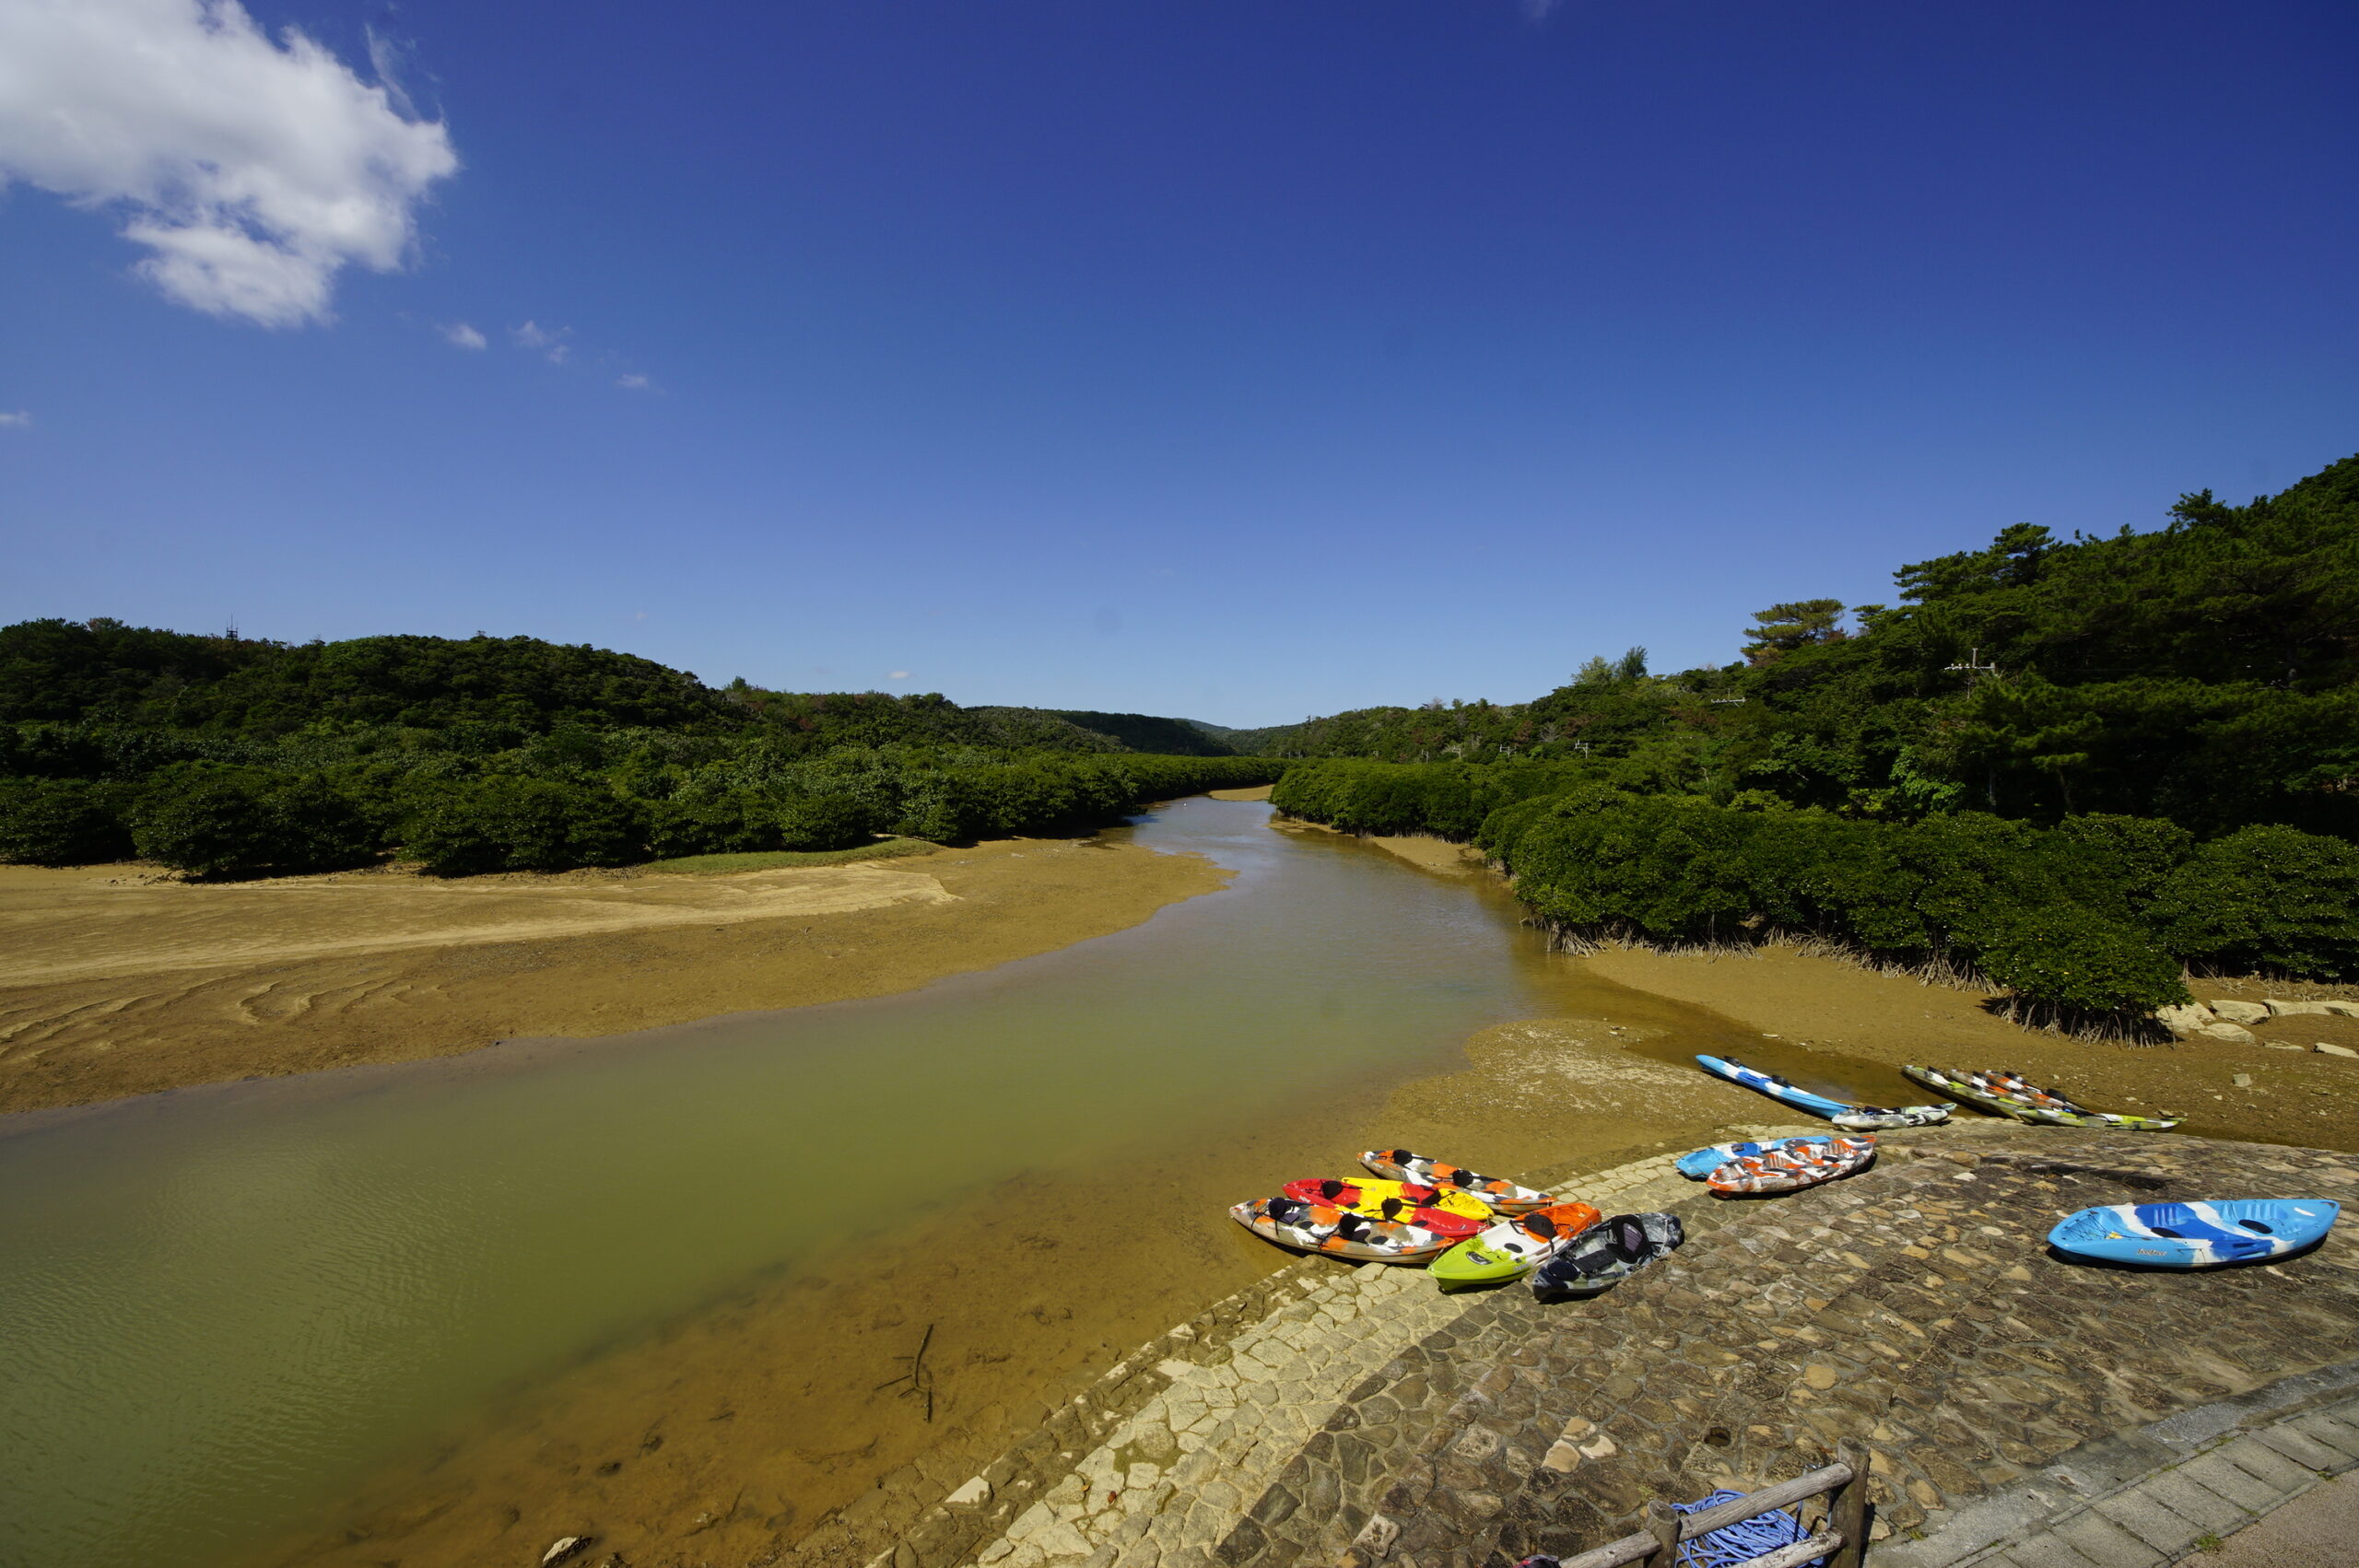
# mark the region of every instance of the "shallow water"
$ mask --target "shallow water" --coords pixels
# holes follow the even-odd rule
[[[828,1270],[885,1258],[1000,1191],[1104,1190],[1123,1171],[1235,1170],[1233,1198],[1259,1195],[1303,1157],[1273,1121],[1363,1110],[1391,1084],[1452,1066],[1456,1043],[1490,1022],[1566,1009],[1566,969],[1515,924],[1512,904],[1477,880],[1433,877],[1348,839],[1270,832],[1263,804],[1180,802],[1125,830],[1148,846],[1204,853],[1238,872],[1229,889],[1174,906],[1131,930],[907,994],[589,1042],[531,1042],[451,1060],[164,1094],[0,1140],[0,1557],[10,1568],[198,1568],[243,1558],[320,1521],[361,1482],[539,1380],[756,1281],[812,1279],[804,1310],[825,1334]],[[1191,1209],[1153,1218],[1186,1227],[1202,1275],[1141,1307],[1171,1320],[1276,1261],[1240,1230]],[[858,1449],[862,1422],[908,1419],[886,1396],[860,1410],[822,1410],[830,1440]],[[1140,1187],[1149,1209],[1203,1203],[1201,1183]]]

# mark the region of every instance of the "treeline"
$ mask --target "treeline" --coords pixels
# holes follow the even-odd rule
[[[740,684],[717,691],[648,660],[520,638],[378,638],[298,646],[155,631],[114,623],[41,621],[0,628],[0,859],[50,865],[139,857],[205,877],[351,867],[397,852],[445,873],[609,865],[704,853],[848,848],[887,834],[945,841],[1059,830],[1113,820],[1156,798],[1271,780],[1285,764],[1228,755],[1143,755],[1111,735],[1039,709],[964,709],[937,695],[777,694]]]
[[[1644,649],[1590,661],[1569,684],[1529,704],[1449,703],[1341,714],[1257,737],[1272,755],[1325,759],[1290,771],[1274,798],[1282,811],[1356,832],[1434,834],[1484,845],[1516,878],[1519,894],[1567,941],[1733,942],[1806,932],[1896,964],[1978,972],[2050,1016],[2139,1013],[2184,996],[2184,968],[2341,979],[2359,974],[2359,458],[2241,508],[2185,496],[2158,532],[2064,541],[2031,524],[2005,528],[1988,547],[1900,568],[1898,608],[1806,599],[1758,612],[1739,662],[1663,677],[1649,673]]]
[[[1895,823],[1788,808],[1740,810],[1692,797],[1640,794],[1583,780],[1563,766],[1298,763],[1273,792],[1280,811],[1356,832],[1434,834],[1475,842],[1514,877],[1518,896],[1568,946],[1632,940],[1661,944],[1749,944],[1780,935],[1818,937],[1898,966],[1979,976],[2011,991],[2019,1017],[2077,1024],[2185,1001],[2184,969],[2333,979],[2359,974],[2359,847],[2281,825],[2253,825],[2205,840],[2168,820],[2095,813],[2070,815],[2048,826],[1964,811]]]
[[[1804,599],[1759,613],[1741,660],[1722,667],[1654,675],[1642,649],[1590,662],[1567,685],[1526,704],[1456,703],[1359,710],[1238,738],[1239,747],[1275,755],[1417,762],[1565,761],[1621,788],[1729,802],[1757,798],[1860,818],[1906,821],[1963,809],[2048,824],[2086,813],[2165,817],[2208,836],[2263,822],[2359,838],[2359,457],[2245,506],[2224,505],[2207,493],[2182,497],[2156,532],[2062,540],[2032,524],[2004,528],[1988,546],[1900,568],[1898,607]]]

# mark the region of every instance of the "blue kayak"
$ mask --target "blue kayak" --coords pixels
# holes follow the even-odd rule
[[[2158,1268],[2189,1269],[2263,1260],[2306,1247],[2325,1235],[2339,1214],[2339,1203],[2321,1199],[2225,1200],[2116,1205],[2084,1210],[2069,1216],[2052,1230],[2048,1240],[2059,1249],[2095,1258]]]
[[[1767,1143],[1749,1141],[1714,1145],[1680,1156],[1675,1163],[1678,1173],[1691,1179],[1702,1180],[1724,1164],[1739,1157],[1752,1157],[1791,1145],[1833,1143],[1830,1137],[1820,1135],[1777,1140]]]
[[[1931,1125],[1946,1120],[1954,1106],[1949,1104],[1893,1108],[1848,1104],[1801,1089],[1783,1078],[1747,1066],[1736,1060],[1700,1054],[1695,1059],[1708,1071],[1853,1130],[1876,1130]]]

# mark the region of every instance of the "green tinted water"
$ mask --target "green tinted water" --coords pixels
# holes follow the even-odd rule
[[[1486,1024],[1558,1008],[1562,977],[1500,895],[1473,881],[1431,877],[1348,840],[1270,832],[1264,805],[1196,799],[1173,804],[1127,831],[1154,848],[1204,853],[1238,873],[1227,890],[1171,907],[1134,930],[902,996],[738,1018],[601,1042],[517,1045],[460,1059],[160,1095],[0,1140],[0,1557],[7,1568],[201,1568],[235,1559],[313,1521],[364,1479],[520,1386],[757,1275],[788,1273],[860,1234],[872,1253],[1015,1176],[1218,1161],[1229,1129],[1451,1066],[1456,1044]],[[1279,1174],[1240,1167],[1238,1198]]]

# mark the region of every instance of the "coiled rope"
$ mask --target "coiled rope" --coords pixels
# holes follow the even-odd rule
[[[1732,1568],[1781,1547],[1808,1539],[1797,1517],[1784,1510],[1776,1510],[1726,1527],[1681,1544],[1675,1560],[1681,1568]],[[1672,1504],[1674,1511],[1682,1515],[1694,1514],[1748,1495],[1722,1489],[1695,1502]],[[1823,1565],[1825,1559],[1814,1560],[1813,1568]]]

